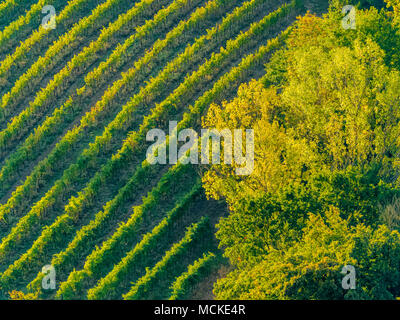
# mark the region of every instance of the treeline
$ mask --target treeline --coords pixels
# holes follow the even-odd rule
[[[222,219],[218,225],[217,237],[224,254],[235,268],[227,277],[219,280],[214,287],[216,298],[223,299],[395,299],[400,296],[400,251],[398,142],[400,113],[398,107],[400,100],[400,71],[399,54],[394,48],[400,44],[397,8],[379,11],[375,8],[357,11],[357,28],[346,30],[341,23],[343,16],[340,8],[333,5],[329,13],[321,17],[308,14],[300,18],[288,32],[285,47],[277,51],[266,66],[266,75],[258,81],[252,81],[240,88],[235,99],[220,105],[213,105],[204,119],[204,126],[220,129],[229,128],[254,129],[256,157],[254,172],[248,177],[238,177],[234,175],[235,166],[215,165],[204,175],[203,180],[208,196],[218,199],[225,198],[231,210],[229,217]],[[356,288],[350,290],[342,285],[344,266],[353,266],[356,271]]]

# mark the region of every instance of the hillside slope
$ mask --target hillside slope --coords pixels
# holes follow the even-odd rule
[[[159,128],[168,132],[168,121],[178,121],[180,128],[200,128],[200,119],[210,105],[234,97],[240,84],[262,77],[265,73],[264,67],[273,52],[279,48],[287,34],[286,30],[298,16],[309,10],[320,12],[326,8],[321,1],[277,0],[140,0],[97,0],[45,1],[56,9],[56,29],[46,29],[41,26],[43,1],[4,1],[0,5],[0,273],[1,297],[7,300],[12,290],[22,291],[37,299],[163,299],[210,297],[210,286],[205,283],[216,275],[223,263],[214,234],[214,225],[225,212],[225,204],[206,200],[200,182],[201,168],[187,165],[149,165],[146,161],[146,134],[150,129]],[[57,285],[56,290],[43,290],[42,285],[42,267],[49,264],[55,268]],[[204,293],[194,292],[193,287],[203,288]]]

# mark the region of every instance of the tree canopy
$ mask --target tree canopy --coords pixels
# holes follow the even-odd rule
[[[220,105],[212,105],[203,121],[205,126],[220,129],[255,129],[255,168],[250,176],[235,176],[235,166],[221,164],[212,166],[204,176],[203,181],[208,197],[227,200],[231,214],[219,222],[217,236],[235,270],[215,285],[216,298],[273,299],[381,299],[394,298],[399,295],[400,258],[398,244],[400,237],[395,224],[388,225],[388,221],[397,221],[396,202],[399,195],[400,80],[399,33],[398,14],[400,6],[399,1],[387,1],[387,8],[380,10],[374,7],[357,11],[357,28],[346,30],[341,26],[342,13],[334,3],[328,14],[318,17],[310,14],[300,17],[292,29],[284,47],[275,53],[266,67],[266,76],[240,87],[236,98]],[[343,290],[341,284],[341,268],[349,263],[357,269],[358,286],[356,290]]]

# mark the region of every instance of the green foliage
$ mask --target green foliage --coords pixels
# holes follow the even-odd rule
[[[144,25],[137,28],[135,33],[125,41],[123,45],[118,46],[106,61],[102,63],[85,77],[85,85],[76,91],[76,96],[70,96],[64,105],[54,111],[52,116],[48,117],[5,162],[0,171],[0,189],[3,193],[7,191],[10,185],[15,184],[16,174],[27,161],[35,161],[40,155],[45,145],[51,144],[63,128],[73,120],[76,113],[82,112],[84,107],[100,86],[105,84],[110,78],[114,69],[120,68],[142,50],[138,48],[149,42],[167,28],[166,23],[167,18],[172,18],[191,8],[186,5],[182,7],[182,2],[173,2],[171,6],[159,11],[153,20],[147,21]],[[100,120],[108,117],[118,110],[121,97],[137,85],[150,74],[152,70],[149,66],[159,64],[159,68],[170,56],[175,54],[174,46],[178,45],[183,38],[187,39],[187,33],[195,33],[203,30],[201,21],[205,19],[211,19],[222,10],[226,8],[223,1],[218,1],[209,2],[206,7],[202,7],[195,11],[190,19],[182,21],[177,27],[167,34],[166,38],[156,41],[152,49],[136,62],[133,68],[122,74],[122,79],[116,82],[105,92],[103,96],[87,114],[82,118],[79,126],[73,130],[69,131],[65,139],[61,140],[56,152],[46,162],[47,171],[58,162],[89,134],[93,134],[98,128]],[[37,184],[38,176],[42,179],[48,176],[43,174],[44,169],[42,165],[40,170],[35,170],[32,175],[32,180],[25,184],[25,188]],[[30,187],[30,193],[34,193]],[[19,190],[18,194],[24,194]],[[165,55],[164,59],[159,58]],[[19,133],[19,128],[15,134]]]
[[[347,220],[340,218],[338,209],[332,209],[325,214],[325,218],[311,214],[303,233],[303,237],[291,247],[284,250],[273,250],[266,256],[264,260],[249,269],[236,270],[225,279],[219,280],[214,288],[218,299],[393,299],[398,296],[400,281],[399,275],[400,251],[399,247],[400,235],[397,231],[391,232],[384,225],[374,230],[361,224],[351,227]],[[343,290],[342,285],[343,274],[340,272],[345,265],[353,265],[356,270],[356,290]]]
[[[345,172],[341,171],[317,175],[304,186],[288,184],[277,192],[261,194],[253,198],[246,198],[241,200],[238,205],[233,207],[231,214],[226,218],[221,219],[218,228],[217,236],[220,241],[220,246],[225,248],[225,256],[229,258],[232,264],[239,267],[254,264],[263,260],[270,250],[277,250],[287,248],[300,239],[304,227],[308,219],[308,212],[318,213],[323,216],[325,211],[332,206],[339,208],[343,218],[348,219],[349,223],[354,226],[361,222],[375,227],[379,225],[382,212],[380,203],[385,203],[400,195],[400,190],[379,181],[376,175],[376,170],[371,170],[366,173],[361,173],[353,168]]]
[[[192,293],[193,286],[197,283],[208,274],[217,263],[218,259],[214,253],[208,252],[209,253],[204,253],[203,257],[197,260],[191,265],[189,266],[187,271],[177,278],[171,287],[172,292],[171,296],[168,300],[182,300],[187,299],[189,294]]]
[[[184,128],[194,124],[199,113],[201,114],[209,104],[230,87],[237,85],[248,72],[263,63],[266,54],[277,47],[280,43],[280,39],[272,39],[267,46],[261,47],[256,54],[247,56],[240,64],[218,80],[212,89],[206,92],[203,96],[199,98],[191,109],[191,111],[186,113],[178,126]],[[77,291],[75,288],[85,283],[84,279],[93,276],[94,272],[88,272],[85,269],[71,273],[68,279],[61,287],[58,293],[59,296],[74,297]],[[104,254],[104,250],[109,250],[109,246],[106,242],[102,248],[95,251],[86,259],[87,269],[89,269],[96,265],[101,265],[103,258],[109,256],[114,254]],[[109,242],[112,247],[119,248],[117,239],[119,238],[121,232],[116,232]],[[208,67],[213,65],[212,62],[221,57],[220,55],[215,55],[213,60],[212,60],[201,68],[201,72],[205,74],[209,71]],[[137,223],[137,217],[133,216],[129,221],[128,225]],[[121,229],[131,230],[130,227],[126,229],[123,225]],[[158,199],[153,197],[152,203]],[[223,52],[228,56],[230,52]],[[167,106],[171,104],[164,104]],[[168,175],[164,178],[167,179]],[[231,48],[235,48],[233,45]],[[74,288],[70,290],[69,288]]]
[[[98,53],[106,47],[111,47],[116,44],[115,38],[122,32],[124,27],[137,24],[139,20],[149,16],[149,8],[158,9],[156,4],[161,7],[162,3],[157,3],[153,0],[151,1],[140,1],[132,8],[124,14],[119,16],[119,18],[107,28],[103,29],[98,39],[92,42],[81,52],[73,57],[73,59],[53,78],[43,90],[39,91],[32,103],[9,123],[6,129],[0,132],[0,149],[4,150],[19,137],[28,130],[30,125],[34,124],[35,118],[45,111],[45,107],[50,107],[49,101],[62,94],[62,88],[67,88],[66,81],[72,81],[73,78],[84,73],[98,58]],[[63,48],[68,47],[73,50],[72,44],[88,26],[95,27],[94,22],[98,23],[109,7],[117,5],[114,1],[108,1],[101,6],[88,18],[83,20],[55,43],[53,46],[48,49],[45,56],[40,59],[17,81],[11,91],[3,96],[0,108],[6,113],[12,112],[12,107],[17,99],[21,99],[25,91],[31,87],[33,82],[41,80],[39,75],[49,68],[50,65],[57,62],[56,56]],[[160,11],[160,16],[165,16],[165,13],[173,12],[186,4],[186,0],[182,0],[167,10]],[[71,104],[72,100],[67,102]]]
[[[346,30],[341,27],[342,13],[333,7],[322,19],[309,14],[299,19],[289,34],[285,48],[277,51],[268,65],[266,76],[241,87],[235,100],[211,106],[204,120],[205,125],[213,128],[254,129],[256,157],[254,171],[250,176],[239,177],[234,174],[235,166],[215,165],[204,175],[203,180],[208,196],[226,199],[230,207],[230,216],[220,221],[217,234],[220,244],[236,270],[217,283],[214,291],[219,299],[267,299],[378,299],[395,298],[398,294],[399,251],[396,247],[399,238],[394,221],[398,218],[390,207],[382,208],[382,204],[386,204],[399,196],[399,126],[400,80],[398,47],[399,41],[398,27],[390,12],[371,9],[357,12],[357,30]],[[358,290],[346,292],[340,287],[341,269],[345,264],[353,264],[360,273]],[[391,229],[382,225],[383,220]]]
[[[189,245],[200,238],[206,231],[209,226],[207,217],[203,217],[199,222],[189,227],[181,241],[173,245],[172,247],[158,263],[153,268],[146,271],[146,274],[135,283],[127,294],[123,295],[124,300],[140,300],[145,299],[145,295],[158,289],[156,285],[158,279],[164,277],[169,276],[173,273],[176,273],[176,269],[179,268],[176,264],[190,249]]]
[[[157,219],[157,213],[160,209],[157,204],[162,203],[162,199],[171,187],[171,183],[187,172],[188,168],[181,166],[177,166],[169,171],[143,201],[142,205],[134,208],[133,214],[126,223],[120,225],[120,226],[109,239],[102,244],[101,248],[97,248],[86,260],[83,269],[78,271],[74,271],[69,275],[68,280],[62,283],[56,296],[66,299],[77,298],[81,292],[87,289],[86,284],[90,281],[97,280],[106,273],[105,271],[109,272],[106,277],[100,280],[96,288],[91,290],[88,297],[107,298],[113,298],[117,289],[116,284],[129,275],[130,269],[135,262],[138,263],[143,259],[147,252],[157,245],[157,240],[161,239],[171,226],[173,222],[181,216],[189,202],[199,191],[199,186],[197,185],[187,194],[182,197],[171,211],[167,213],[164,219],[150,232],[144,235],[142,240],[135,246],[133,250],[127,252],[126,257],[119,257],[125,252],[121,252],[121,247],[127,244],[134,244],[137,240],[138,232],[150,224],[149,221],[153,221]],[[118,265],[114,267],[115,262],[120,258],[124,258]],[[192,181],[188,176],[187,181]]]
[[[68,188],[81,178],[86,169],[98,169],[99,155],[103,151],[108,150],[114,140],[119,137],[118,133],[123,134],[127,126],[131,125],[135,118],[131,115],[138,114],[139,110],[146,114],[147,103],[168,91],[167,80],[180,74],[184,75],[187,69],[192,66],[195,60],[200,61],[212,48],[209,43],[210,39],[214,39],[217,34],[226,37],[241,26],[235,23],[242,20],[243,15],[248,15],[259,0],[239,8],[225,18],[221,25],[213,28],[206,34],[197,39],[194,44],[188,46],[185,51],[173,60],[154,78],[130,100],[104,130],[102,136],[97,136],[95,142],[91,144],[81,153],[76,162],[67,169],[53,187],[18,223],[0,245],[0,256],[6,252],[12,250],[12,246],[22,241],[23,237],[19,235],[27,236],[32,225],[41,218],[46,210],[57,202]],[[179,113],[176,108],[186,108],[185,103],[207,80],[210,75],[220,71],[213,66],[231,61],[235,58],[234,52],[238,53],[245,48],[246,43],[251,46],[255,37],[263,35],[259,31],[267,31],[271,25],[270,16],[255,25],[247,32],[238,36],[237,40],[228,42],[227,49],[221,47],[221,52],[213,56],[195,72],[188,76],[182,84],[166,99],[151,110],[150,115],[145,116],[143,122],[137,131],[130,132],[120,149],[96,175],[89,183],[90,185],[76,198],[70,200],[76,204],[84,201],[89,202],[85,194],[93,198],[100,186],[127,162],[140,152],[144,152],[145,145],[143,141],[148,131],[168,116],[172,116]],[[26,207],[26,198],[30,198],[31,194],[37,192],[39,181],[53,172],[49,169],[57,165],[57,160],[65,156],[74,146],[78,138],[86,133],[85,129],[87,121],[97,124],[92,115],[98,113],[95,108],[81,121],[81,125],[70,130],[56,146],[49,155],[36,166],[32,174],[26,180],[24,184],[18,187],[6,204],[0,206],[0,218],[6,219],[10,213],[14,213],[17,206]],[[279,14],[285,14],[285,9]],[[272,15],[273,20],[278,16]],[[171,105],[177,107],[171,109]]]
[[[305,12],[303,0],[209,0],[73,0],[69,1],[51,0],[3,0],[0,4],[0,233],[0,297],[15,299],[59,299],[166,298],[181,299],[189,296],[190,290],[222,261],[213,254],[203,255],[204,252],[216,252],[212,225],[208,224],[206,214],[213,223],[224,212],[216,202],[205,203],[197,171],[190,166],[179,165],[172,167],[151,166],[145,161],[147,132],[154,128],[167,129],[169,120],[177,120],[180,128],[199,128],[202,116],[210,106],[234,96],[240,84],[264,74],[263,66],[288,38],[292,27],[278,34],[292,23],[296,16]],[[271,222],[268,230],[254,246],[249,241],[242,247],[237,243],[232,255],[240,256],[244,251],[249,259],[267,254],[274,248],[289,249],[302,235],[307,219],[304,210],[323,210],[327,205],[311,190],[300,189],[305,180],[301,178],[275,199],[272,189],[279,190],[279,178],[271,182],[267,199],[256,190],[249,195],[248,202],[238,199],[230,204],[246,215],[239,233]],[[277,98],[271,105],[271,119],[276,117],[283,121],[288,109],[280,103],[279,90],[289,81],[284,72],[290,63],[285,49],[271,59],[271,85],[277,86],[266,95]],[[55,5],[57,26],[56,30],[46,30],[40,26],[43,4]],[[42,266],[49,263],[56,269],[57,290],[42,290]],[[303,149],[307,141],[292,145],[295,136],[287,138],[278,126],[273,129],[293,152],[292,165],[296,164],[295,152]],[[294,168],[287,164],[287,172],[307,171],[302,163]],[[225,229],[234,229],[234,224],[227,219]],[[261,82],[253,81],[256,96]],[[277,220],[279,212],[284,212],[286,220]],[[247,192],[253,188],[244,183],[240,186]],[[251,117],[242,113],[245,124]],[[254,206],[261,217],[251,213]],[[294,209],[293,216],[289,216],[289,208]],[[258,239],[250,234],[251,241]]]

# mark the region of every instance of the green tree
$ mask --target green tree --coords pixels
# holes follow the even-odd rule
[[[227,256],[236,269],[216,285],[216,293],[219,298],[288,298],[292,299],[389,298],[397,296],[398,253],[392,243],[397,241],[397,233],[391,233],[383,224],[381,204],[399,196],[399,159],[400,81],[398,45],[399,31],[395,13],[374,8],[357,11],[357,30],[346,30],[341,27],[342,12],[332,7],[327,15],[321,18],[308,14],[297,21],[284,47],[271,58],[265,78],[242,86],[234,100],[211,106],[203,122],[205,126],[219,129],[230,128],[255,129],[255,168],[250,176],[235,176],[235,166],[215,165],[204,175],[203,181],[208,197],[227,199],[231,214],[219,222],[217,236]],[[368,275],[359,291],[343,292],[337,281],[340,276],[339,268],[348,263],[355,264]],[[316,243],[310,237],[326,231],[326,241],[315,254],[309,252]],[[384,256],[385,252],[393,256],[393,263]],[[382,263],[375,260],[374,255],[382,256]],[[314,231],[310,222],[319,224]],[[356,251],[362,246],[367,252]],[[336,235],[334,239],[330,236],[333,231]]]
[[[238,269],[216,283],[214,291],[218,299],[393,299],[400,294],[400,234],[396,231],[391,232],[387,227],[383,225],[376,229],[361,224],[351,227],[347,220],[341,218],[338,209],[332,208],[326,213],[325,218],[318,215],[311,214],[304,231],[303,237],[290,248],[283,250],[273,250],[260,262],[250,268]],[[347,290],[342,287],[342,281],[344,276],[341,272],[345,265],[353,265],[356,271],[356,290]]]

